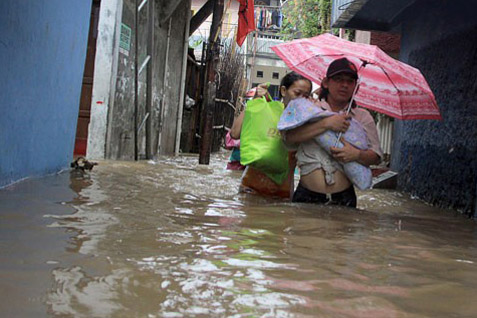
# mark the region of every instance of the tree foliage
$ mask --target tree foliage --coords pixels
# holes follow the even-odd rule
[[[289,0],[283,8],[282,11],[284,17],[283,21],[281,34],[283,35],[285,40],[289,40],[295,38],[310,37],[329,32],[331,28],[331,0]]]

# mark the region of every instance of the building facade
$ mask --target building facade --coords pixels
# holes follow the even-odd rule
[[[247,54],[247,79],[249,79],[249,87],[255,87],[261,83],[270,82],[269,91],[274,99],[280,99],[279,89],[281,80],[290,70],[286,65],[270,48],[283,42],[280,32],[283,19],[281,1],[277,0],[257,0],[255,3],[255,15],[256,31],[250,34],[247,39],[246,56]]]

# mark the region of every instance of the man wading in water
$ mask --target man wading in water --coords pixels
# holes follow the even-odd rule
[[[316,105],[324,110],[331,111],[338,114],[293,129],[283,134],[284,140],[290,150],[296,150],[297,165],[300,169],[300,182],[293,196],[293,202],[300,202],[322,204],[335,204],[353,207],[357,205],[356,193],[353,185],[349,179],[343,172],[340,164],[355,161],[366,166],[377,164],[381,161],[382,155],[376,126],[372,117],[367,110],[353,106],[348,115],[344,113],[352,97],[358,78],[356,66],[345,58],[334,60],[328,67],[326,78],[322,81],[320,94]],[[332,155],[330,155],[315,142],[314,137],[319,135],[328,130],[339,133],[347,131],[351,117],[362,125],[367,135],[368,150],[361,150],[343,140],[344,148],[331,148]]]

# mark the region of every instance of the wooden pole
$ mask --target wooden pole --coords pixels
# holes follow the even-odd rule
[[[189,42],[189,32],[191,12],[188,9],[186,16],[186,25],[184,35],[184,42],[183,55],[182,70],[181,74],[179,103],[178,107],[177,124],[176,132],[175,149],[174,154],[177,156],[180,150],[180,144],[182,129],[182,122],[184,102],[186,91],[186,79],[187,65],[187,61]],[[189,9],[192,0],[188,0],[185,3]]]
[[[191,36],[210,15],[213,12],[215,0],[208,0],[190,20],[189,33]]]
[[[147,56],[151,57],[148,63],[147,68],[147,79],[146,102],[146,112],[149,116],[147,117],[146,126],[146,159],[152,159],[153,155],[152,143],[153,137],[153,122],[152,118],[153,102],[152,100],[153,96],[153,68],[155,59],[153,49],[154,51],[154,1],[149,0],[148,7],[148,17],[147,21],[148,25]]]
[[[204,123],[201,136],[199,151],[199,164],[209,164],[212,141],[213,129],[213,114],[215,106],[216,90],[216,85],[215,81],[216,73],[215,69],[219,58],[220,47],[218,41],[218,34],[224,11],[224,0],[215,0],[213,13],[213,17],[210,31],[207,51],[206,70],[206,84],[204,88],[204,109],[203,113],[204,119]]]
[[[138,49],[139,45],[138,34],[139,34],[138,29],[138,14],[139,16],[138,9],[138,0],[135,0],[135,19],[134,23],[135,27],[134,26],[135,32],[135,48],[134,71],[135,76],[134,81],[134,123],[133,127],[134,131],[134,160],[138,160],[138,114],[138,75],[139,77],[138,68]]]

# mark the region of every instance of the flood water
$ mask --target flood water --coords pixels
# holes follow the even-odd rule
[[[0,191],[0,317],[343,317],[477,317],[477,230],[474,222],[455,211],[438,209],[396,191],[374,190],[359,193],[357,209],[289,203],[237,193],[241,173],[225,170],[225,154],[212,155],[210,166],[198,165],[197,156],[163,158],[155,162],[131,162],[101,161],[91,173],[67,172],[47,177],[25,180]]]

